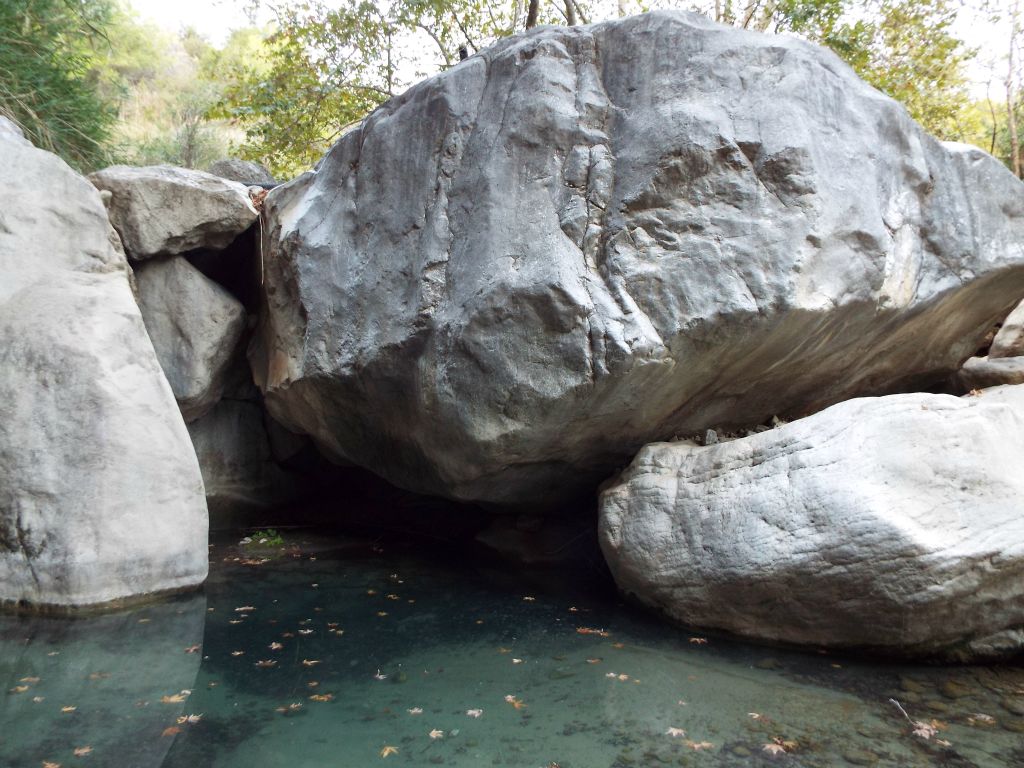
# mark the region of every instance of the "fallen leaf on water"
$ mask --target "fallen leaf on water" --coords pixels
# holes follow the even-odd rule
[[[441,738],[445,735],[443,731],[436,729],[434,729],[429,732],[429,737],[432,739],[436,739]]]
[[[623,682],[629,680],[629,675],[625,674],[619,674],[617,677],[618,680]]]
[[[947,748],[952,746],[951,742],[944,739],[936,739],[936,743],[939,745]]]
[[[380,757],[385,758],[392,754],[398,754],[399,751],[397,747],[386,745],[380,750]]]
[[[410,715],[419,715],[423,712],[422,708],[418,707],[414,707],[407,710]]]
[[[231,656],[236,657],[238,657],[244,655],[244,651],[238,650],[236,650],[231,652]]]
[[[231,619],[230,621],[229,619],[229,624],[234,625],[240,624],[243,623],[241,619]]]
[[[319,681],[308,681],[307,683],[307,687],[311,688],[315,688],[319,685]]]
[[[278,642],[274,641],[276,642],[273,642],[269,645],[269,649],[274,650],[279,650],[283,648],[284,647],[282,643]]]
[[[692,644],[696,644],[700,645],[705,644],[708,642],[706,638],[700,637],[690,637],[688,641]]]
[[[523,601],[531,602],[535,601],[535,597],[531,596],[523,596]]]
[[[513,664],[522,664],[524,660],[517,658],[513,658],[512,661]]]
[[[298,631],[300,635],[308,635],[313,634],[315,630],[311,629],[300,629]]]
[[[590,658],[585,661],[589,664],[596,664],[601,662],[603,660],[600,658]]]
[[[303,659],[302,664],[307,667],[312,667],[322,662],[319,660]]]
[[[181,733],[181,729],[176,726],[169,726],[163,730],[161,737],[173,736]]]
[[[161,697],[161,703],[171,704],[184,702],[187,697],[185,694],[180,693],[178,694],[170,695],[166,695]]]
[[[270,668],[276,666],[277,662],[274,660],[259,660],[254,664],[259,668]]]
[[[177,717],[176,721],[179,725],[186,724],[194,724],[199,723],[203,716],[202,714],[189,714]]]
[[[256,609],[252,606],[243,606],[241,607],[237,607],[234,609],[236,613],[250,612]]]
[[[40,681],[40,677],[24,677],[18,681],[22,683],[34,684]]]
[[[611,647],[618,649],[621,649],[625,647],[623,643],[619,642],[611,643]]]
[[[61,764],[49,761],[43,761],[42,768],[61,768]]]
[[[310,700],[318,702],[329,702],[333,700],[335,695],[329,693],[327,694],[314,694],[309,697]]]
[[[483,713],[483,709],[470,709],[466,711],[466,715],[475,718],[481,717]]]
[[[511,652],[511,649],[500,647],[497,651],[501,654],[506,654]]]
[[[192,654],[197,653],[201,650],[201,645],[197,644],[188,647],[183,651],[187,654]]]
[[[282,638],[293,638],[295,637],[294,633],[290,632],[286,632],[282,633]]]
[[[981,724],[986,725],[990,725],[995,723],[995,718],[989,715],[980,713],[976,713],[967,717],[967,722],[971,725]],[[938,729],[942,729],[942,725],[933,720],[931,724]]]
[[[77,710],[77,706],[65,706],[61,708],[61,712],[64,713],[71,713]]]
[[[767,719],[762,714],[755,712],[749,712],[748,715],[752,720],[758,721]]]
[[[382,674],[379,669],[378,669],[375,674],[374,673],[373,677],[378,680],[383,680],[387,678],[387,674]]]
[[[386,595],[386,598],[390,600],[398,600],[401,598],[396,594],[390,593]]]
[[[913,727],[912,734],[925,740],[929,739],[936,734],[937,728],[931,724],[920,721],[913,721]]]
[[[505,701],[511,704],[514,708],[518,710],[526,707],[525,703],[521,700],[512,695],[505,695]]]
[[[93,751],[91,746],[75,747],[74,750],[74,755],[77,757],[85,756],[89,754]]]
[[[10,689],[10,693],[16,694],[18,693],[22,693],[29,690],[29,686],[25,685],[19,685]]]
[[[685,737],[686,733],[684,729],[679,728],[675,727],[669,727],[665,733],[671,737]]]
[[[379,617],[385,617],[389,614],[385,611],[378,611],[376,615]]]
[[[698,742],[688,741],[684,743],[692,749],[696,751],[699,751],[713,748],[714,747],[713,743],[705,741]]]
[[[42,703],[45,699],[45,697],[41,696],[36,696],[31,700],[35,703]]]
[[[579,611],[578,607],[572,606],[567,610],[574,613]]]
[[[589,635],[597,635],[604,638],[608,637],[610,633],[603,629],[598,629],[587,627],[577,627],[576,631],[578,634]]]
[[[774,756],[780,754],[784,754],[787,750],[780,744],[776,743],[767,743],[762,746],[762,751]]]
[[[377,590],[373,589],[369,589],[365,592],[368,596],[372,596],[377,594]]]
[[[607,678],[613,678],[617,677],[617,674],[613,672],[610,672],[605,674],[606,679]]]

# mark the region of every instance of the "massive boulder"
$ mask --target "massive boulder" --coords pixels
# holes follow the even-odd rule
[[[959,372],[959,380],[964,389],[968,391],[1003,385],[1024,384],[1024,356],[1008,357],[996,357],[988,356],[970,358]]]
[[[854,647],[912,654],[985,655],[1024,648],[1024,522],[1024,387],[1004,387],[961,399],[946,395],[910,394],[851,400],[770,431],[704,447],[684,442],[645,445],[629,468],[601,493],[599,540],[619,588],[682,623],[725,630],[758,639],[831,647]]]
[[[98,191],[56,156],[35,148],[9,131],[0,131],[0,386],[0,602],[79,606],[197,585],[207,574],[207,515],[201,476],[184,422],[158,362],[130,288],[126,258],[112,243],[112,232]]]
[[[251,201],[245,185],[200,171],[170,166],[131,167],[127,166],[111,166],[88,176],[95,186],[104,192],[111,222],[119,234],[130,257],[136,261],[159,255],[174,255],[198,248],[223,249],[255,222],[258,214]]]
[[[266,202],[265,315],[252,362],[271,413],[293,431],[308,433],[333,457],[357,463],[408,489],[500,505],[552,506],[584,494],[649,441],[811,411],[860,393],[894,391],[949,377],[976,348],[987,330],[1024,295],[1024,185],[985,152],[934,141],[893,101],[865,84],[831,52],[798,40],[723,27],[691,13],[660,12],[593,26],[542,28],[505,40],[386,103],[334,146],[315,170],[271,192]]]
[[[150,259],[137,267],[135,274],[138,287],[138,304],[158,358],[186,421],[193,421],[209,411],[221,397],[230,367],[246,327],[246,313],[243,305],[218,284],[209,279],[183,258]]]

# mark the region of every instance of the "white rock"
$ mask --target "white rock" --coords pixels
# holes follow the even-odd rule
[[[131,259],[140,260],[156,255],[172,255],[199,248],[223,249],[258,218],[245,185],[200,171],[170,166],[153,166],[145,167],[113,166],[89,175],[89,179],[98,189],[111,192],[108,207],[110,219]]]
[[[150,259],[137,266],[135,273],[138,289],[138,304],[161,365],[187,422],[197,419],[209,410],[221,397],[232,362],[246,326],[246,313],[242,304],[223,288],[206,277],[184,258]]]
[[[198,465],[186,429],[152,347],[130,289],[126,261],[113,245],[106,213],[96,189],[55,156],[0,132],[0,357],[0,600],[62,606],[79,606],[198,585],[207,574],[207,513]]]
[[[1005,318],[990,347],[988,358],[1003,358],[1024,356],[1024,300]]]
[[[960,381],[965,390],[983,389],[996,386],[1024,384],[1024,356],[1006,357],[974,357],[967,360],[959,373]]]
[[[603,491],[600,500],[600,541],[619,588],[683,623],[728,631],[758,639],[827,647],[857,647],[910,654],[972,655],[1021,649],[1024,638],[1024,522],[1024,387],[1003,387],[972,397],[914,394],[851,400],[764,433],[705,447],[677,442],[645,445],[629,468]]]
[[[267,310],[252,362],[270,413],[289,429],[311,435],[328,454],[356,463],[407,489],[458,499],[537,509],[591,496],[599,481],[652,440],[748,427],[773,417],[802,415],[859,394],[920,387],[919,381],[945,381],[976,350],[987,331],[1024,295],[1024,186],[1001,163],[977,150],[947,149],[917,127],[901,106],[864,83],[831,52],[795,39],[740,31],[682,12],[661,12],[590,26],[541,28],[502,41],[385,104],[335,145],[314,171],[269,193],[264,250]]]

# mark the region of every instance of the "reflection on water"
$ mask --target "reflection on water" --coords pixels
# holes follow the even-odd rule
[[[359,545],[329,549],[320,542],[295,540],[301,547],[254,556],[227,544],[214,547],[207,593],[99,618],[68,620],[0,616],[0,765],[16,768],[54,764],[151,768],[411,765],[592,768],[636,766],[1024,766],[1024,671],[1015,666],[976,668],[897,666],[768,649],[673,630],[616,602],[613,595],[548,575],[538,580],[420,560]],[[889,699],[898,699],[907,717]]]

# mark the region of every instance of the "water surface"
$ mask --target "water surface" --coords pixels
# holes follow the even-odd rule
[[[285,549],[255,550],[224,541],[211,547],[211,576],[203,593],[89,619],[0,617],[0,767],[37,768],[47,762],[67,766],[267,768],[397,766],[619,768],[634,766],[1024,766],[1024,670],[1017,666],[963,667],[891,665],[822,654],[781,651],[673,628],[620,603],[601,581],[552,572],[525,574],[455,562],[452,557],[417,558],[401,550],[294,534]]]

